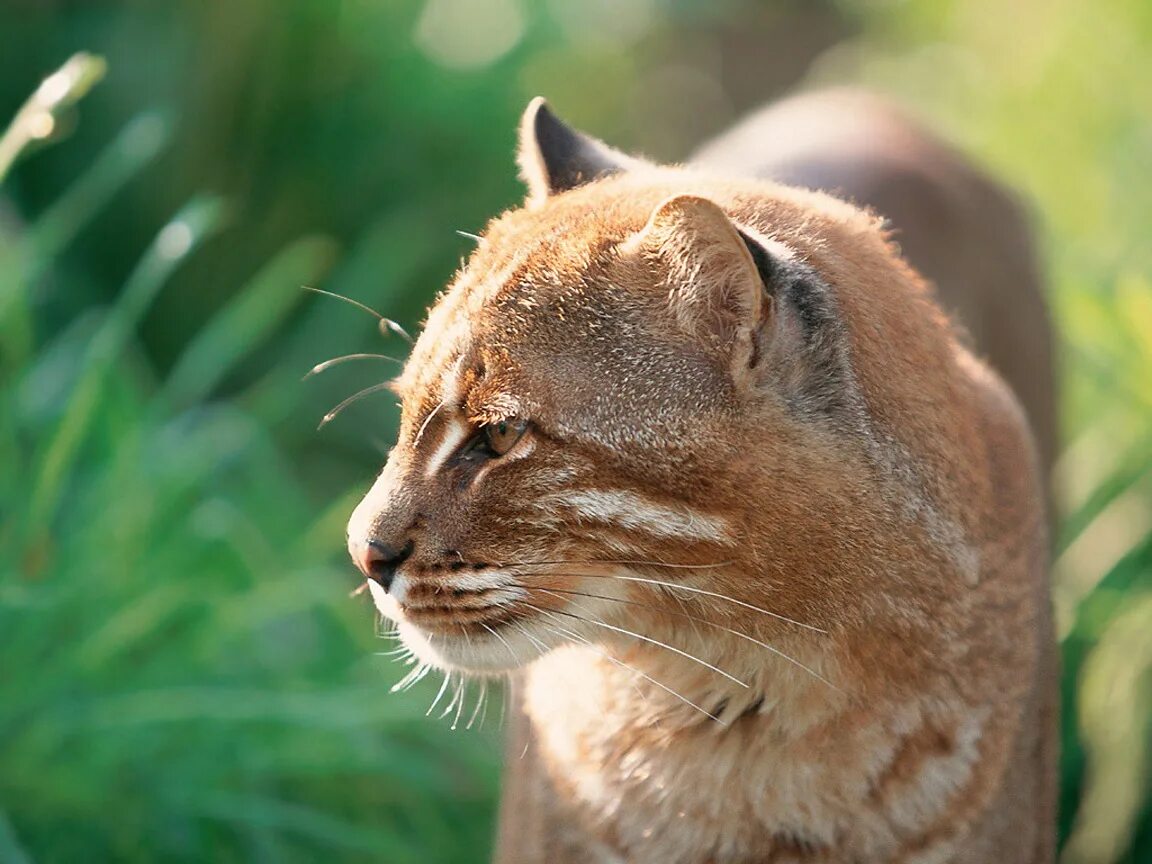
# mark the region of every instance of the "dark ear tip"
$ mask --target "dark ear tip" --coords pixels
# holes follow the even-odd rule
[[[567,127],[553,111],[544,97],[538,96],[531,100],[523,115],[523,128],[532,131],[538,140],[554,139],[558,133],[567,131]]]
[[[521,118],[521,128],[535,132],[542,120],[554,119],[545,97],[537,96],[530,101],[524,111]]]
[[[542,97],[536,97],[530,101],[522,116],[519,132],[519,161],[523,175],[528,182],[534,197],[539,200],[558,192],[568,190],[608,175],[627,169],[633,162],[600,142],[570,127],[554,113]]]
[[[542,96],[536,96],[530,100],[525,110],[524,116],[529,117],[535,117],[538,112],[542,109],[546,111],[550,110],[546,99]]]

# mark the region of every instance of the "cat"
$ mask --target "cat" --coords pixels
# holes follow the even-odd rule
[[[530,197],[486,226],[472,255],[434,306],[395,388],[403,400],[398,444],[349,522],[349,548],[376,602],[420,662],[464,676],[510,676],[513,690],[497,862],[755,864],[766,862],[1051,862],[1054,853],[1055,653],[1049,609],[1044,474],[1053,450],[1050,334],[1025,224],[1012,200],[952,151],[874,97],[841,93],[799,97],[706,146],[687,166],[655,166],[568,127],[538,98],[521,120],[519,161]],[[875,213],[829,195],[776,182],[822,187],[889,211],[910,258],[940,285],[942,303],[960,314],[979,350],[951,322]],[[1016,397],[975,351],[985,350],[1025,398],[1041,447]]]

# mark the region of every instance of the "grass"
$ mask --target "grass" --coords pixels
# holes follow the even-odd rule
[[[386,684],[400,677],[369,628],[369,610],[345,596],[352,583],[336,546],[358,492],[347,481],[356,436],[387,446],[396,414],[386,403],[311,435],[324,409],[355,388],[354,369],[332,370],[336,383],[298,380],[324,351],[380,350],[371,318],[297,289],[306,283],[365,298],[409,322],[431,291],[405,291],[405,285],[438,285],[452,227],[469,229],[510,193],[510,139],[492,118],[508,116],[520,76],[622,129],[627,101],[607,84],[637,76],[645,55],[628,43],[564,44],[530,26],[522,46],[483,76],[444,76],[404,41],[421,4],[406,3],[294,21],[267,35],[294,62],[258,81],[281,102],[220,138],[226,156],[247,133],[259,141],[256,208],[277,231],[260,232],[252,204],[185,188],[184,177],[225,177],[229,158],[208,162],[186,117],[155,110],[78,129],[90,137],[38,154],[90,154],[50,163],[62,182],[30,188],[27,223],[0,212],[0,862],[100,860],[473,862],[485,858],[494,814],[498,752],[493,732],[454,734],[422,713],[435,691],[389,697]],[[814,77],[865,82],[902,95],[1023,191],[1035,206],[1063,347],[1065,449],[1056,475],[1064,517],[1056,539],[1055,594],[1064,658],[1063,864],[1140,864],[1152,860],[1152,256],[1146,240],[1152,208],[1146,93],[1152,77],[1152,21],[1143,0],[1075,0],[1010,8],[991,0],[840,3],[859,31],[819,61]],[[10,162],[73,127],[72,105],[104,69],[81,57],[54,98],[23,113],[0,148],[0,189],[11,191]],[[361,182],[378,90],[387,92],[389,148],[365,176],[393,197],[349,196]],[[350,199],[339,220],[359,226],[339,239],[306,213]],[[250,48],[240,27],[218,27],[221,69]],[[211,319],[190,327],[175,288],[204,292]],[[93,264],[129,256],[107,306]],[[324,88],[371,73],[370,84],[337,105]],[[561,70],[593,68],[611,80],[598,89]],[[139,64],[116,91],[141,105]],[[227,74],[204,85],[226,115]],[[142,181],[163,187],[172,175],[172,195],[139,196]],[[96,237],[116,254],[71,254]],[[376,67],[361,60],[378,50],[388,61]],[[164,351],[144,342],[159,331]]]
[[[343,500],[318,518],[263,419],[239,403],[208,398],[232,367],[251,353],[304,296],[296,287],[325,275],[335,255],[324,237],[305,237],[279,252],[190,343],[165,381],[155,379],[135,344],[138,323],[175,272],[228,218],[223,201],[193,199],[160,227],[111,307],[90,310],[65,331],[43,337],[30,333],[27,289],[51,266],[48,256],[82,226],[76,210],[97,219],[127,179],[157,152],[162,140],[140,147],[131,126],[64,203],[39,222],[0,234],[3,370],[0,404],[0,631],[3,639],[0,695],[0,861],[161,860],[182,861],[314,861],[318,859],[473,862],[490,843],[497,750],[492,734],[472,734],[445,748],[445,728],[424,717],[422,699],[389,697],[386,682],[397,677],[368,626],[371,613],[346,595],[354,580],[330,559],[349,505]]]

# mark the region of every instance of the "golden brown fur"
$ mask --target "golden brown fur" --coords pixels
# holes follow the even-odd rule
[[[369,577],[374,598],[422,661],[470,674],[515,673],[516,686],[498,861],[588,862],[1045,862],[1051,860],[1053,739],[1044,519],[1037,458],[1024,417],[1005,385],[961,344],[920,278],[897,254],[876,217],[820,193],[629,160],[567,129],[535,104],[525,120],[522,166],[535,194],[530,205],[491,222],[475,253],[433,310],[398,386],[404,401],[399,443],[349,525],[350,550]],[[528,423],[521,438],[507,432],[501,421]]]

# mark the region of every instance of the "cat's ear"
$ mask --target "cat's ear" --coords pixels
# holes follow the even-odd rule
[[[680,327],[699,340],[728,354],[735,369],[746,369],[754,358],[757,331],[760,326],[766,303],[764,281],[750,244],[719,206],[707,199],[690,195],[679,195],[665,201],[653,211],[647,224],[636,240],[639,250],[667,291],[667,302]]]
[[[519,135],[518,163],[532,200],[540,201],[550,195],[565,191],[606,176],[631,169],[643,163],[611,148],[602,142],[569,127],[554,114],[541,96],[530,102],[521,119]]]

